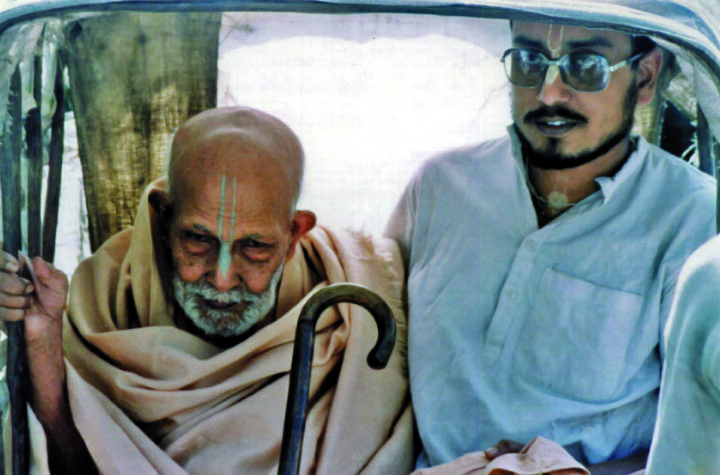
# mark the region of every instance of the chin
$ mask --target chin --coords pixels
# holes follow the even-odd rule
[[[208,335],[213,336],[236,336],[242,333],[242,324],[238,316],[221,314],[210,309],[204,309],[204,311],[187,315],[194,325]]]

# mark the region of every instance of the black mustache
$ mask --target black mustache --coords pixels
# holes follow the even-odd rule
[[[584,123],[588,123],[588,119],[584,116],[563,106],[555,106],[551,107],[547,106],[542,106],[525,114],[523,121],[526,123],[530,123],[545,118],[562,118]]]

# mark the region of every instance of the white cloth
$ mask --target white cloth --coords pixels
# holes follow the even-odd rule
[[[510,473],[516,475],[556,474],[561,473],[568,475],[589,475],[589,471],[575,460],[559,445],[542,437],[537,437],[517,453],[506,453],[489,462],[483,451],[469,453],[451,462],[430,468],[426,468],[415,471],[411,475],[506,475]]]
[[[695,252],[684,267],[679,280],[677,297],[669,319],[665,336],[667,352],[666,362],[664,367],[658,417],[647,470],[647,474],[717,474],[720,469],[720,291],[720,238],[715,238]]]
[[[408,268],[409,327],[409,359],[412,398],[424,450],[417,467],[446,463],[466,453],[484,449],[504,437],[525,443],[539,435],[560,443],[582,462],[596,463],[625,456],[649,447],[654,424],[661,367],[660,335],[668,314],[679,270],[687,256],[715,233],[715,180],[639,138],[636,150],[614,178],[597,178],[599,190],[540,230],[528,189],[517,136],[508,137],[444,154],[425,163],[411,181],[388,224],[385,234],[398,240]]]

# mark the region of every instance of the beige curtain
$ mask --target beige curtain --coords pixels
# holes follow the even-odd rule
[[[112,235],[131,225],[143,188],[162,174],[168,141],[173,131],[189,117],[216,104],[218,42],[221,19],[220,13],[123,13],[108,13],[67,23],[64,32],[68,54],[68,66],[89,219],[90,242],[93,251]]]

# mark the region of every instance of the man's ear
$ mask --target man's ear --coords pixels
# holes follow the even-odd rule
[[[316,223],[316,216],[312,211],[302,210],[297,210],[294,215],[291,225],[291,242],[285,259],[289,259],[293,256],[297,244],[301,237],[314,228]]]
[[[656,47],[642,58],[639,63],[637,69],[636,78],[638,89],[638,105],[647,105],[653,100],[661,69],[663,60],[662,52]]]

